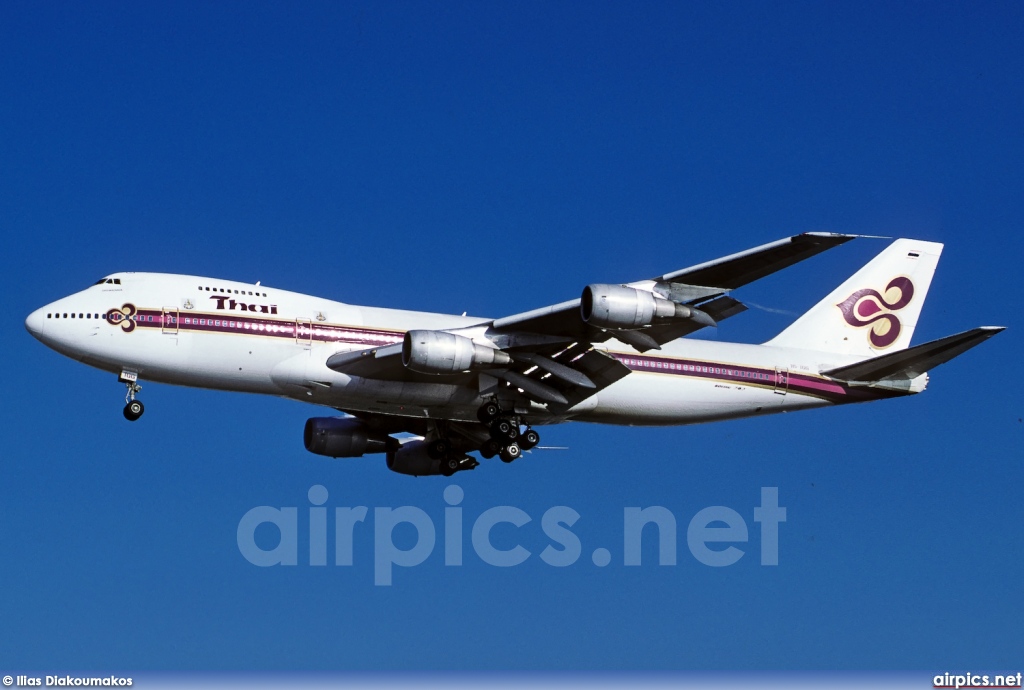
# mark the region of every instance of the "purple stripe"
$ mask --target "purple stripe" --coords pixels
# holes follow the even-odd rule
[[[174,315],[151,309],[139,309],[135,317],[136,327],[164,329],[166,315],[166,328],[187,332],[224,333],[255,335],[266,337],[293,340],[300,342],[342,342],[378,346],[400,342],[404,335],[404,331],[385,331],[315,323],[244,317],[226,318],[222,315],[190,312],[186,315],[179,313],[176,321]]]
[[[166,316],[167,328],[185,332],[242,334],[289,340],[295,342],[331,342],[362,345],[369,347],[393,344],[401,341],[405,331],[379,330],[318,323],[290,321],[275,319],[244,317],[225,318],[219,314],[189,312],[175,316],[162,310],[139,309],[134,318],[138,328],[164,329]],[[824,378],[742,365],[731,365],[695,360],[609,353],[631,370],[700,378],[788,391],[836,402],[850,402],[896,396],[898,392],[850,387]]]
[[[741,365],[731,365],[695,360],[671,359],[641,355],[611,354],[631,370],[714,380],[780,390],[816,397],[838,403],[893,397],[901,393],[876,389],[852,388],[841,383],[809,375]]]

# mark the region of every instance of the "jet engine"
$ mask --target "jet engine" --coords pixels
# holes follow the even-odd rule
[[[441,475],[439,460],[431,458],[428,452],[428,442],[421,440],[406,442],[395,450],[387,454],[387,466],[390,470],[402,474],[415,476]]]
[[[635,329],[648,326],[655,322],[676,318],[688,319],[694,317],[697,310],[662,298],[650,292],[620,285],[600,284],[591,284],[584,289],[581,298],[581,317],[585,323],[601,328],[618,329]]]
[[[423,330],[414,330],[406,333],[402,348],[402,361],[405,367],[413,371],[426,374],[452,374],[484,366],[509,364],[512,359],[503,351],[477,344],[467,337],[441,331]]]
[[[304,445],[307,450],[316,454],[332,457],[358,457],[368,453],[380,453],[386,451],[390,438],[386,435],[372,432],[362,420],[350,418],[322,417],[308,419],[304,429]]]

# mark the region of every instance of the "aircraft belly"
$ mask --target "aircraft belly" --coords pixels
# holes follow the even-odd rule
[[[718,382],[694,377],[635,372],[596,395],[598,401],[595,409],[583,415],[575,416],[577,420],[627,425],[675,425],[720,420],[782,411],[785,395],[777,393],[771,387]]]

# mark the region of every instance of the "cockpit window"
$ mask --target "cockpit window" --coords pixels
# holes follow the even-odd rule
[[[103,278],[99,280],[93,285],[108,284],[116,284],[120,286],[121,282],[119,278]]]

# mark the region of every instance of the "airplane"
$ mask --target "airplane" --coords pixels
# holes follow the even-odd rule
[[[116,375],[127,388],[123,416],[132,422],[142,417],[141,381],[280,396],[332,408],[347,415],[309,418],[304,428],[304,446],[312,453],[335,458],[384,453],[388,469],[411,476],[450,475],[480,465],[469,453],[511,462],[541,442],[537,428],[571,421],[626,425],[684,425],[905,396],[924,391],[930,370],[1003,331],[1002,327],[981,327],[912,347],[910,343],[943,246],[939,243],[899,238],[783,331],[762,345],[685,338],[747,309],[730,294],[738,288],[854,239],[857,235],[808,232],[649,279],[625,284],[588,284],[577,299],[497,319],[357,306],[245,282],[183,275],[122,272],[104,277],[88,288],[40,308],[26,318],[27,331],[60,354]]]

